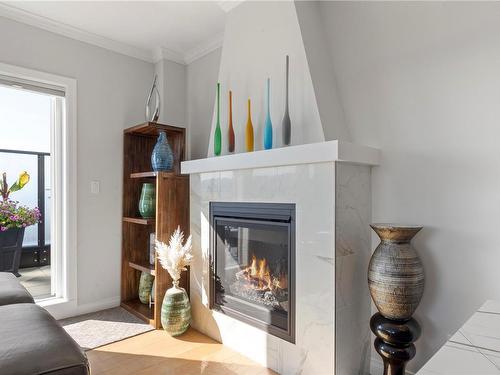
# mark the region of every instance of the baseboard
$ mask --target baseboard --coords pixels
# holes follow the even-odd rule
[[[120,304],[120,296],[115,296],[90,303],[80,305],[72,301],[64,303],[58,304],[42,305],[55,319],[62,319],[98,311],[119,306]]]
[[[383,361],[379,358],[373,358],[373,355],[370,362],[370,375],[383,375],[384,371]],[[415,373],[410,371],[406,370],[406,374],[409,375],[415,375]]]
[[[120,305],[120,296],[113,297],[107,298],[99,301],[81,305],[77,307],[76,315],[80,315],[98,311],[111,308],[116,307]]]

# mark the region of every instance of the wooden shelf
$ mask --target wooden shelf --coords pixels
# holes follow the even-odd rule
[[[127,134],[143,136],[152,136],[157,137],[160,131],[164,131],[167,132],[167,136],[170,135],[176,135],[182,138],[182,142],[184,145],[185,133],[185,128],[162,124],[151,122],[148,122],[140,124],[124,130],[124,133]]]
[[[132,173],[130,174],[130,178],[136,179],[145,178],[155,178],[159,176],[167,177],[178,176],[180,175],[178,174],[173,171],[164,171],[160,172],[148,171],[146,172],[138,172]]]
[[[132,173],[130,174],[130,178],[156,178],[158,174],[158,172],[150,171],[146,172],[142,172]]]
[[[154,324],[154,305],[151,306],[141,303],[139,299],[127,301],[122,301],[120,306],[128,311],[138,317],[144,321],[149,324]]]
[[[154,276],[156,275],[155,267],[154,264],[152,265],[148,262],[130,262],[129,260],[129,266],[139,271],[148,273]]]
[[[135,217],[123,217],[123,221],[125,222],[143,225],[154,225],[155,223],[155,219],[153,218],[148,219]]]

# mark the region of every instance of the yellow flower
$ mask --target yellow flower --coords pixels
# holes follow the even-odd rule
[[[8,199],[9,194],[17,191],[20,190],[29,182],[30,178],[29,174],[25,171],[23,171],[19,176],[18,180],[10,187],[6,195]]]
[[[29,174],[25,171],[23,171],[19,176],[17,183],[18,184],[20,189],[22,188],[29,182],[30,178]]]

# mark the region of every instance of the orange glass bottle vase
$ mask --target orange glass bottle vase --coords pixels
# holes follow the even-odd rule
[[[232,154],[235,150],[235,135],[233,126],[232,115],[232,92],[230,89],[229,94],[229,118],[228,123],[229,121],[228,132],[228,151]]]
[[[254,131],[252,122],[251,117],[251,101],[252,100],[248,99],[248,115],[245,135],[246,135],[245,139],[246,143],[246,152],[250,152],[254,151]]]

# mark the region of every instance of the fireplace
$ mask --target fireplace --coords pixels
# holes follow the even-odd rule
[[[211,202],[210,207],[211,239],[210,250],[210,307],[290,342],[295,343],[295,204]]]

